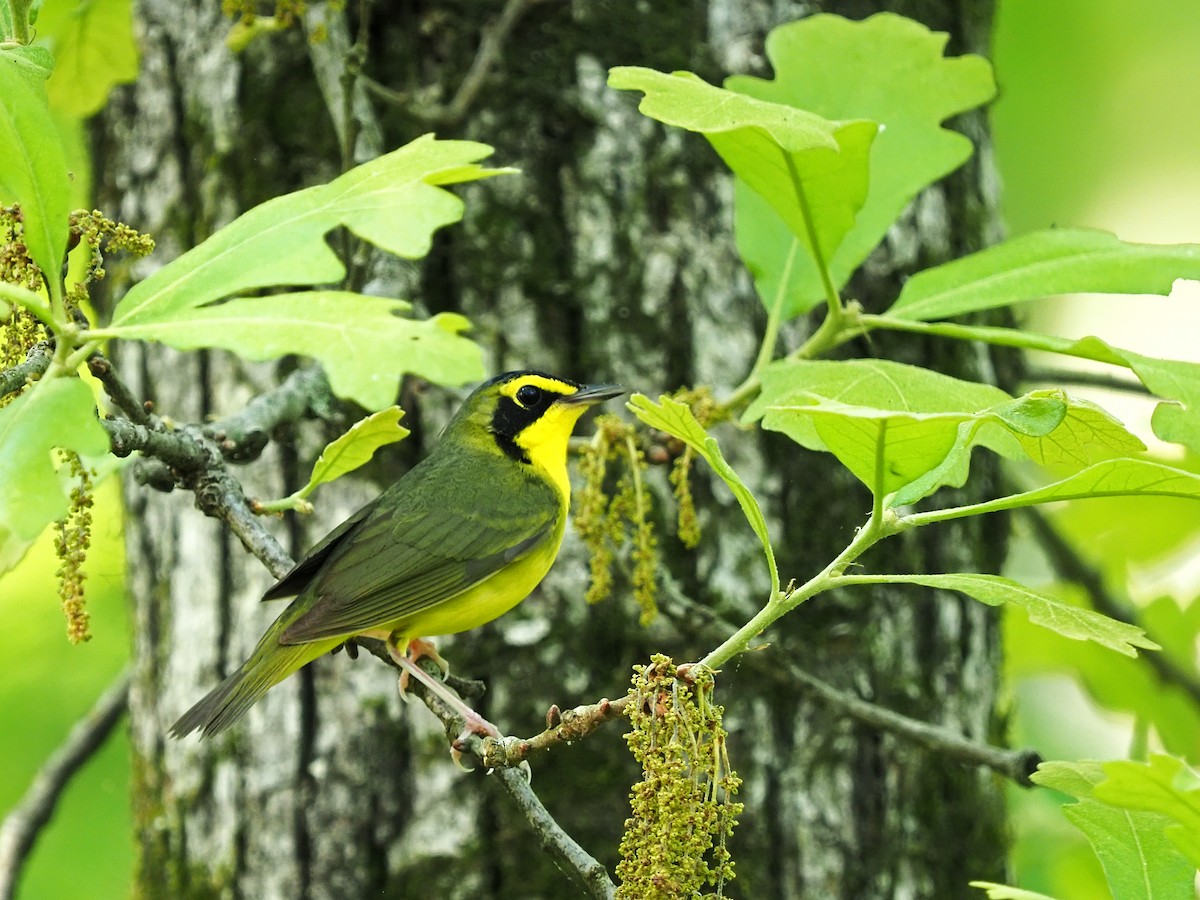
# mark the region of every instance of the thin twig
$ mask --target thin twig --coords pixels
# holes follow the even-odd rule
[[[393,90],[363,74],[359,74],[360,82],[364,88],[388,103],[407,107],[409,113],[430,124],[452,127],[462,122],[470,111],[492,71],[500,61],[503,50],[518,22],[531,8],[548,0],[508,0],[497,19],[484,27],[475,57],[452,99],[446,105],[420,101],[422,97],[434,93],[428,89],[401,92]]]
[[[136,424],[150,426],[154,425],[154,420],[148,411],[146,405],[136,399],[132,392],[120,377],[108,358],[97,352],[88,359],[89,371],[100,381],[106,392],[117,408]]]
[[[498,778],[507,795],[529,823],[544,849],[564,873],[576,879],[589,896],[601,900],[611,900],[615,895],[616,888],[604,866],[579,845],[557,822],[546,809],[532,788],[524,772],[513,768],[501,768],[494,771],[492,777]],[[482,757],[484,741],[477,735],[473,735],[465,742],[465,749],[478,758]]]
[[[41,768],[22,798],[0,825],[0,900],[13,900],[21,870],[39,835],[52,818],[59,799],[73,776],[103,744],[127,708],[130,674],[127,669],[100,697],[89,712],[73,726],[65,741],[59,746]]]
[[[1111,618],[1143,628],[1133,607],[1117,598],[1107,585],[1101,572],[1087,561],[1061,534],[1038,507],[1026,507],[1021,510],[1033,528],[1039,545],[1053,568],[1061,578],[1076,583],[1088,593],[1096,610]],[[1145,652],[1137,656],[1152,668],[1164,684],[1176,686],[1186,693],[1194,704],[1200,705],[1200,677],[1180,666],[1169,654],[1158,652]]]
[[[950,729],[918,720],[874,704],[834,687],[803,669],[793,661],[775,654],[752,654],[740,656],[742,664],[753,667],[759,675],[788,684],[798,684],[811,695],[843,715],[967,764],[986,766],[1024,787],[1032,786],[1029,777],[1042,759],[1033,749],[1007,749],[972,740]],[[736,628],[707,607],[686,596],[670,576],[659,580],[666,589],[667,610],[673,604],[675,614],[691,623],[698,623],[715,636],[729,635]]]
[[[556,706],[551,712],[551,720],[557,714],[558,721],[539,734],[525,739],[508,736],[500,738],[487,737],[482,740],[482,761],[488,768],[505,768],[517,766],[536,751],[547,750],[554,746],[582,739],[606,722],[624,716],[629,699],[627,695],[615,700],[602,699],[595,703],[576,707],[559,713]]]
[[[53,345],[48,341],[39,341],[28,350],[25,361],[11,368],[0,371],[0,399],[23,388],[32,380],[36,380],[45,374],[53,358]]]

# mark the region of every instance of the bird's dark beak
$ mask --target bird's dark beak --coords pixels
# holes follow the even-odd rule
[[[561,397],[558,402],[568,405],[592,405],[618,396],[627,392],[627,389],[620,385],[608,384],[599,384],[595,385],[585,385],[573,394]]]

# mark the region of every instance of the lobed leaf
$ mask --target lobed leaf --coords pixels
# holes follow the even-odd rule
[[[91,391],[79,378],[50,378],[28,390],[0,410],[0,572],[16,564],[29,546],[48,524],[64,517],[68,510],[68,500],[57,470],[53,453],[55,448],[70,449],[82,455],[106,454],[110,446],[107,435],[96,419],[95,406]]]
[[[929,333],[982,341],[996,345],[1048,352],[1101,362],[1131,369],[1148,390],[1166,402],[1156,407],[1152,419],[1153,431],[1163,440],[1182,444],[1200,453],[1200,363],[1149,357],[1113,346],[1094,336],[1072,339],[1009,328],[934,323],[925,328]]]
[[[1023,609],[1031,621],[1070,639],[1092,641],[1126,656],[1137,656],[1137,648],[1159,649],[1158,645],[1147,638],[1142,629],[1110,618],[1092,610],[1066,604],[1051,595],[1003,577],[976,573],[955,573],[936,575],[893,575],[847,576],[845,580],[875,583],[911,583],[933,588],[957,591],[991,606],[1010,605]]]
[[[854,225],[855,216],[867,197],[870,148],[879,128],[873,121],[830,121],[805,110],[760,100],[712,86],[690,72],[663,73],[640,67],[611,68],[608,84],[615,89],[642,91],[645,95],[638,108],[645,116],[704,135],[737,177],[767,202],[811,257],[828,260]]]
[[[30,256],[42,270],[48,282],[56,280],[62,263],[68,236],[70,205],[67,168],[63,148],[48,107],[45,84],[45,50],[19,48],[0,50],[0,202],[21,204],[23,238]]]
[[[1085,760],[1076,762],[1045,762],[1031,777],[1034,782],[1077,798],[1078,802],[1063,807],[1063,812],[1087,837],[1102,865],[1114,897],[1133,900],[1192,900],[1194,868],[1164,837],[1164,825],[1169,821],[1166,816],[1155,812],[1131,812],[1107,801],[1101,788],[1109,766],[1139,765],[1135,763],[1103,763]]]
[[[434,231],[461,218],[463,203],[442,187],[505,173],[511,170],[487,170],[474,163],[492,152],[486,145],[462,141],[439,141],[428,134],[392,152],[357,167],[330,182],[276,198],[256,206],[194,248],[135,285],[117,305],[111,324],[122,327],[164,322],[177,313],[199,307],[228,296],[270,286],[324,284],[339,281],[345,274],[343,265],[324,240],[326,233],[341,225],[381,249],[403,257],[416,258],[427,254]]]
[[[704,430],[687,405],[663,394],[657,404],[644,395],[634,394],[626,406],[643,422],[681,440],[707,461],[714,471],[731,489],[752,529],[760,540],[768,563],[774,593],[779,592],[779,576],[765,518],[753,494],[724,458],[716,441]]]
[[[403,440],[412,432],[398,423],[405,413],[399,406],[393,406],[374,413],[356,423],[346,432],[327,445],[315,462],[307,485],[298,492],[300,497],[306,497],[319,485],[330,482],[366,464],[380,447]]]
[[[1119,658],[1094,643],[1067,640],[1018,616],[1008,616],[1004,622],[1006,676],[1015,679],[1039,675],[1067,673],[1081,683],[1091,698],[1100,706],[1137,717],[1154,728],[1157,737],[1169,752],[1189,755],[1200,743],[1200,711],[1184,689],[1163,680],[1139,659]],[[1195,643],[1200,633],[1200,602],[1194,601],[1183,610],[1175,598],[1165,596],[1139,608],[1139,617],[1147,632],[1163,644],[1163,652],[1180,669],[1196,677]],[[1064,602],[1081,605],[1091,602],[1087,592],[1075,584],[1053,584],[1046,589]]]
[[[942,121],[991,100],[996,90],[989,62],[976,55],[948,59],[943,56],[947,34],[930,31],[916,21],[890,13],[879,13],[859,22],[823,13],[777,27],[767,36],[766,51],[776,75],[774,81],[738,75],[725,80],[725,88],[759,99],[810,111],[831,120],[867,119],[882,125],[870,151],[870,182],[867,195],[851,229],[828,260],[835,287],[840,289],[899,217],[917,192],[965,163],[973,150],[969,139],[942,127]],[[824,294],[819,273],[811,258],[794,252],[797,239],[768,202],[739,183],[735,203],[735,231],[738,248],[768,309],[781,294],[785,318],[808,311]]]
[[[830,451],[876,495],[894,494],[888,505],[910,505],[944,485],[960,486],[967,479],[973,448],[982,445],[1013,459],[1025,455],[1045,465],[1085,466],[1100,458],[1144,449],[1143,444],[1100,408],[1059,391],[1035,391],[1015,400],[995,387],[955,379],[924,369],[884,360],[812,361],[793,360],[777,362],[763,371],[761,392],[746,413],[747,420],[762,416],[764,429],[783,432],[807,448]]]
[[[484,372],[480,347],[457,333],[467,327],[467,319],[455,314],[441,314],[427,320],[410,320],[396,315],[407,306],[398,301],[337,291],[317,291],[255,298],[242,298],[196,309],[180,310],[159,319],[95,330],[95,336],[155,341],[180,349],[215,347],[231,350],[253,360],[273,359],[288,354],[301,354],[321,361],[334,392],[369,409],[380,409],[394,402],[399,375],[410,373],[444,384],[460,384],[481,378]]]
[[[1200,244],[1154,245],[1123,242],[1108,231],[1055,228],[1019,236],[973,254],[921,272],[909,279],[886,316],[911,320],[939,319],[1064,293],[1169,294],[1176,278],[1200,279]]]
[[[76,4],[52,3],[44,7],[38,19],[38,37],[50,39],[56,62],[55,69],[47,84],[50,105],[72,117],[83,118],[92,115],[103,106],[114,86],[132,81],[137,77],[139,57],[133,34],[132,0],[90,0]]]

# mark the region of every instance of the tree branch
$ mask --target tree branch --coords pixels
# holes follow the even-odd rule
[[[562,871],[577,880],[588,895],[599,900],[611,900],[615,895],[615,887],[604,866],[581,847],[557,822],[549,813],[533,790],[524,772],[513,768],[499,768],[493,772],[512,802],[526,818],[544,849]],[[465,749],[474,756],[483,759],[483,740],[477,735],[472,735],[465,743]]]
[[[443,104],[432,103],[414,104],[414,100],[429,92],[424,90],[406,92],[396,91],[359,72],[358,76],[363,86],[372,93],[391,104],[406,106],[411,114],[428,123],[446,127],[456,126],[465,119],[492,71],[500,61],[503,49],[517,23],[533,7],[548,0],[508,0],[497,19],[484,27],[475,58],[450,102]]]
[[[575,741],[587,736],[605,722],[624,716],[629,695],[611,701],[605,698],[593,704],[580,706],[559,713],[558,708],[553,707],[548,718],[548,726],[546,730],[530,738],[524,739],[508,736],[500,738],[487,737],[482,740],[481,760],[488,768],[505,768],[517,766],[528,758],[534,751],[547,750],[556,745]],[[557,724],[550,724],[554,717],[558,719]]]
[[[1040,507],[1032,506],[1021,510],[1033,528],[1038,544],[1059,577],[1077,584],[1089,594],[1096,610],[1114,619],[1144,628],[1135,610],[1128,604],[1117,598],[1107,585],[1101,572],[1084,558],[1053,525]],[[1146,652],[1138,654],[1138,659],[1142,660],[1153,669],[1163,683],[1176,686],[1186,693],[1193,703],[1200,707],[1200,678],[1180,665],[1171,656],[1161,652]]]
[[[25,361],[11,368],[0,371],[0,399],[23,388],[32,380],[37,380],[46,372],[53,358],[54,348],[50,341],[39,341],[28,349]]]
[[[611,900],[615,894],[615,887],[603,865],[583,849],[551,816],[532,789],[527,775],[518,768],[489,768],[489,772],[498,778],[510,799],[525,817],[544,849],[564,872],[572,876],[590,896],[602,900]],[[458,712],[415,680],[409,684],[409,692],[418,695],[433,714],[442,721],[447,737],[457,751],[468,753],[486,767],[487,742],[504,744],[505,739],[483,738],[476,734],[460,739],[464,723]]]
[[[6,816],[0,828],[0,900],[13,900],[21,870],[39,835],[52,818],[59,799],[70,780],[105,741],[127,709],[130,674],[127,669],[100,697],[89,712],[73,726],[66,739],[40,769],[30,786],[14,809]]]

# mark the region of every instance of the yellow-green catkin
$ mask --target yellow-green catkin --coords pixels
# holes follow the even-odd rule
[[[632,584],[634,598],[640,609],[640,621],[643,626],[650,624],[657,615],[657,578],[658,564],[657,541],[651,517],[652,511],[650,494],[645,488],[643,476],[648,468],[645,455],[637,445],[632,435],[627,435],[625,442],[627,474],[622,483],[629,485],[625,506],[630,508],[627,516],[632,528]]]
[[[589,604],[602,601],[611,594],[615,547],[623,541],[623,525],[612,514],[612,502],[605,490],[605,482],[614,443],[620,439],[626,427],[617,416],[603,415],[596,419],[596,435],[584,452],[578,467],[584,482],[575,499],[573,521],[576,530],[588,551],[590,574],[589,585],[585,598]]]
[[[682,543],[689,549],[694,549],[700,542],[701,534],[692,494],[690,476],[694,459],[694,452],[691,446],[686,446],[684,450],[675,460],[669,477],[677,505],[677,533]]]
[[[711,673],[694,668],[683,678],[669,658],[657,654],[647,666],[635,666],[628,708],[632,730],[625,737],[634,756],[642,766],[642,780],[633,786],[630,795],[631,811],[620,846],[621,859],[615,870],[621,882],[616,894],[619,900],[670,900],[723,897],[724,886],[734,878],[733,862],[726,845],[743,807],[732,800],[741,782],[730,766],[721,719],[724,709],[712,703],[713,682]]]
[[[29,256],[24,242],[20,210],[18,206],[0,207],[0,280],[35,292],[41,285],[41,272]],[[45,331],[37,318],[19,306],[13,306],[9,317],[0,324],[0,370],[11,368],[23,362],[29,349],[37,342],[45,338]],[[0,408],[16,398],[21,392],[17,391],[0,398]]]
[[[62,608],[66,619],[68,640],[76,644],[90,640],[91,636],[83,586],[86,575],[83,566],[90,543],[92,519],[92,473],[85,467],[77,454],[69,451],[61,451],[72,474],[78,481],[71,494],[68,516],[56,524],[55,546],[60,562],[58,573]]]

